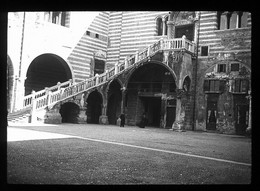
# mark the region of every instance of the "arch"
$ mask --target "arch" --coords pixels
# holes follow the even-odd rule
[[[116,121],[121,112],[122,94],[121,90],[122,86],[119,82],[119,80],[112,80],[112,81],[109,85],[107,100],[107,113],[109,124],[116,124]]]
[[[13,64],[8,54],[7,57],[7,77],[6,75],[7,79],[7,111],[10,112],[12,111],[13,100],[14,84],[14,69]]]
[[[165,102],[162,101],[162,95],[173,95],[176,91],[176,87],[175,75],[173,75],[172,70],[168,66],[161,63],[157,61],[150,61],[143,64],[130,72],[126,82],[126,102],[127,112],[126,118],[129,125],[137,125],[141,120],[142,115],[145,113],[147,118],[147,125],[149,126],[160,127],[161,123],[161,120],[164,120],[165,111],[164,106]]]
[[[191,79],[188,75],[184,78],[182,88],[183,89],[187,92],[191,91],[190,90],[191,83]]]
[[[60,57],[58,55],[47,53],[48,54],[43,54],[36,57],[30,64],[27,70],[25,84],[25,95],[26,95],[30,94],[32,90],[38,91],[44,89],[45,87],[49,87],[53,86],[57,84],[57,82],[64,82],[70,79],[72,79],[72,72],[70,66]]]
[[[160,36],[164,34],[162,34],[163,32],[163,24],[162,17],[157,17],[156,20],[156,24],[157,36]]]
[[[147,64],[150,64],[151,63],[160,65],[166,68],[170,73],[173,77],[174,78],[175,86],[177,86],[176,84],[177,78],[176,74],[174,72],[170,67],[166,65],[161,62],[155,60],[151,60],[153,61],[146,62],[141,65],[143,66]],[[128,85],[129,80],[134,72],[139,68],[141,67],[136,67],[131,70],[126,78],[125,85],[126,88]]]
[[[87,101],[87,108],[86,112],[87,118],[87,123],[95,124],[99,124],[99,117],[100,117],[102,113],[102,109],[103,99],[102,94],[96,90],[89,93],[89,94],[86,101]]]
[[[62,123],[78,123],[78,116],[80,109],[78,105],[76,103],[72,102],[67,102],[63,104],[62,104],[60,109],[60,113],[62,118]]]

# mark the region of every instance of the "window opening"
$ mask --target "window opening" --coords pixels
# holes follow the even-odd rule
[[[231,64],[231,71],[239,71],[239,64],[237,63],[233,64]]]
[[[157,21],[157,35],[160,36],[162,35],[163,25],[162,18],[158,18]]]
[[[226,64],[218,64],[218,70],[217,70],[219,73],[224,72],[225,74],[226,70]]]
[[[201,49],[201,56],[208,56],[208,46],[202,46]]]

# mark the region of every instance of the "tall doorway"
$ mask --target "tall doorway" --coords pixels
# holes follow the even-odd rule
[[[161,112],[161,97],[141,97],[142,102],[144,107],[144,111],[148,120],[148,124],[146,125],[151,126],[158,127],[160,126]]]
[[[240,135],[244,135],[246,132],[246,128],[248,127],[249,115],[249,105],[248,100],[245,95],[234,95],[234,112],[235,126],[236,134]]]
[[[207,112],[206,125],[206,129],[209,130],[216,130],[217,114],[218,95],[219,94],[208,94],[207,105]]]

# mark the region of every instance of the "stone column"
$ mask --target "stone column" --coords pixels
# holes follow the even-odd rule
[[[162,36],[164,36],[166,28],[165,23],[165,18],[163,16],[162,20],[163,26]]]
[[[126,88],[123,86],[121,89],[122,93],[121,91],[122,95],[121,108],[121,113],[124,113],[125,115],[125,102],[126,92]]]
[[[83,124],[87,123],[87,117],[86,112],[87,108],[85,104],[85,101],[84,94],[81,95],[80,104],[80,109],[77,119],[79,124]]]
[[[167,24],[168,28],[167,35],[168,39],[170,39],[174,37],[174,23],[173,19],[174,15],[174,12],[170,12],[170,14],[168,18]]]
[[[99,118],[99,124],[104,124],[104,125],[108,124],[108,116],[106,114],[107,106],[105,103],[102,107],[102,114]]]
[[[185,114],[184,107],[183,109],[181,97],[182,97],[182,91],[179,89],[177,93],[176,108],[176,116],[175,121],[172,126],[172,130],[179,131],[183,131],[183,125]]]

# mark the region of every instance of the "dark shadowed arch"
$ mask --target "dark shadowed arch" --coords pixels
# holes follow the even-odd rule
[[[100,93],[96,90],[92,92],[88,95],[87,102],[87,108],[86,112],[87,118],[87,123],[98,124],[99,124],[99,117],[101,116],[102,112],[102,105],[103,101],[101,93]]]
[[[121,112],[121,105],[122,97],[121,88],[122,88],[118,80],[114,80],[110,83],[108,93],[108,98],[107,113],[109,124],[116,124],[116,121]]]
[[[57,82],[64,82],[70,79],[72,79],[72,73],[67,63],[60,57],[56,55],[52,54],[42,54],[34,59],[31,63],[27,71],[25,85],[25,95],[26,95],[30,94],[32,90],[38,91],[44,89],[45,87],[49,87],[53,86],[57,84]]]
[[[79,113],[79,109],[80,110],[78,105],[72,102],[67,102],[63,104],[62,104],[60,109],[60,113],[62,118],[62,123],[78,123],[78,119],[77,118]]]

